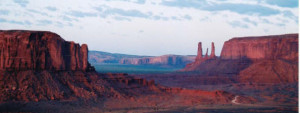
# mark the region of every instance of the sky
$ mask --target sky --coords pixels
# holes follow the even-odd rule
[[[119,53],[139,55],[148,55],[155,56],[167,54],[190,55],[197,55],[197,42],[202,42],[202,48],[210,48],[211,41],[215,43],[216,55],[219,56],[224,42],[234,37],[252,36],[273,35],[292,33],[298,33],[299,29],[298,10],[299,5],[298,0],[150,0],[55,0],[0,0],[0,30],[7,30],[14,29],[33,30],[50,31],[58,34],[67,41],[74,41],[80,44],[87,43],[90,50],[95,50],[115,53]]]

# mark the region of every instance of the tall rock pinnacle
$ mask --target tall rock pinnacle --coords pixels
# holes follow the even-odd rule
[[[216,57],[215,53],[215,49],[214,42],[212,42],[211,47],[211,53],[210,58],[215,58]]]
[[[202,59],[202,45],[200,41],[198,44],[198,49],[197,58],[195,59],[199,60]]]
[[[208,58],[208,48],[207,48],[205,56],[205,58]]]

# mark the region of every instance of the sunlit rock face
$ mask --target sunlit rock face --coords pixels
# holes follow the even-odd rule
[[[195,61],[191,63],[186,65],[186,67],[181,71],[198,71],[198,69],[196,68],[198,68],[200,64],[202,64],[207,61],[216,60],[217,58],[215,54],[215,47],[213,41],[211,44],[211,53],[212,54],[208,55],[208,48],[206,49],[206,53],[203,57],[202,48],[202,42],[199,42],[198,45],[198,50],[197,55]]]
[[[288,34],[286,35],[267,36],[257,37],[252,37],[234,38],[230,40],[225,42],[221,53],[221,59],[240,59],[244,58],[255,59],[283,59],[288,60],[297,61],[298,57],[298,34]]]
[[[0,69],[3,70],[80,70],[85,71],[90,68],[87,58],[88,58],[88,48],[86,44],[80,45],[76,43],[66,41],[56,34],[51,32],[43,31],[31,31],[13,30],[8,31],[0,31]]]
[[[208,55],[202,56],[202,52],[201,41],[198,45],[198,55],[195,62],[187,65],[182,71],[190,71],[198,73],[204,75],[214,75],[235,76],[236,81],[241,82],[271,83],[286,83],[297,82],[298,80],[298,34],[287,34],[283,35],[266,36],[254,37],[243,37],[230,39],[230,40],[225,42],[220,57],[214,57],[214,46],[212,43],[212,53],[209,57]]]

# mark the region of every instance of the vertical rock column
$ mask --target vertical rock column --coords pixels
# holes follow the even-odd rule
[[[208,57],[208,49],[207,47],[206,53],[204,58],[207,59]]]
[[[88,67],[88,46],[85,44],[83,44],[80,49],[80,54],[81,58],[80,58],[82,62],[82,65],[81,70],[85,71]]]
[[[201,58],[202,60],[202,45],[200,41],[198,44],[198,51],[196,61],[200,60]]]
[[[70,49],[69,47],[70,51],[69,49],[70,53],[70,57],[69,55],[70,61],[70,63],[68,64],[70,68],[70,70],[76,70],[77,64],[76,60],[77,62],[76,55],[77,57],[76,53],[78,53],[76,51],[77,47],[76,49],[76,45],[72,40],[70,43]]]
[[[216,57],[215,53],[215,49],[214,42],[212,42],[211,47],[211,53],[210,58],[215,58]]]

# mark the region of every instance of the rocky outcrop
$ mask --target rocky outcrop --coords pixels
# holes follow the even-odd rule
[[[285,35],[268,36],[254,37],[250,37],[234,38],[224,43],[221,54],[220,58],[214,57],[206,57],[199,59],[192,63],[186,66],[182,71],[189,71],[196,72],[202,75],[211,75],[236,76],[236,81],[241,82],[269,83],[290,83],[298,81],[298,34],[287,34]],[[214,46],[212,43],[212,49]]]
[[[212,54],[208,55],[208,48],[207,48],[205,56],[203,58],[202,51],[202,44],[200,41],[198,44],[198,51],[195,61],[191,63],[186,65],[186,67],[181,71],[193,71],[197,70],[196,68],[200,67],[197,65],[199,65],[208,60],[212,60],[217,58],[215,54],[215,49],[213,41],[211,44],[211,53]]]
[[[21,70],[57,70],[55,71],[62,70],[79,70],[86,71],[92,69],[88,62],[88,48],[86,44],[82,44],[81,46],[73,41],[69,42],[64,40],[58,35],[54,33],[45,31],[32,31],[12,30],[7,31],[0,31],[0,70],[14,70],[12,71]]]
[[[270,60],[277,59],[283,59],[288,60],[297,61],[298,57],[298,34],[289,34],[285,35],[268,36],[256,37],[252,37],[234,38],[230,40],[225,42],[221,53],[221,59],[240,59],[244,58],[253,59],[272,59]]]
[[[212,41],[211,48],[211,52],[210,59],[216,58],[215,51],[214,41],[213,43]]]
[[[258,37],[254,37],[234,38],[230,40],[225,42],[221,55],[222,60],[243,60],[247,59],[251,61],[246,63],[248,66],[243,69],[239,70],[238,77],[238,81],[243,82],[268,83],[287,83],[298,82],[298,34],[288,34],[284,35],[268,36]]]
[[[196,60],[197,61],[201,60],[203,56],[202,55],[202,43],[200,41],[198,44],[198,48]]]
[[[208,58],[208,49],[207,47],[205,57],[203,58]]]
[[[1,72],[2,74],[0,77],[0,103],[8,101],[35,101],[58,100],[73,100],[77,98],[83,99],[87,99],[110,98],[108,97],[117,98],[122,98],[130,96],[134,96],[132,92],[137,92],[139,87],[146,92],[151,92],[160,91],[159,89],[155,90],[150,88],[156,88],[154,81],[148,81],[144,79],[135,78],[131,77],[126,74],[99,74],[95,72],[89,72],[77,71],[73,72],[69,71],[61,71],[53,72],[45,70],[39,72],[32,70],[26,70],[28,71],[10,72]],[[143,93],[139,93],[139,95],[143,95]]]

